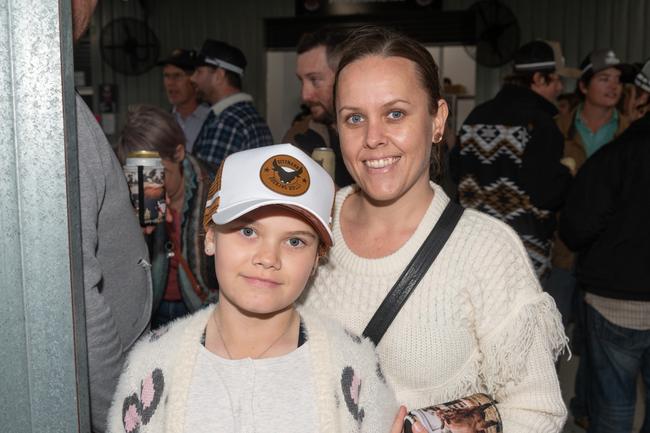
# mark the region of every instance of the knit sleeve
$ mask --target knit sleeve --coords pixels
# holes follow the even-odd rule
[[[561,431],[566,415],[566,409],[562,399],[554,362],[566,346],[568,340],[564,333],[560,315],[551,297],[542,291],[522,244],[516,234],[507,226],[497,221],[491,221],[489,230],[481,243],[485,246],[480,259],[475,260],[479,282],[471,297],[475,313],[476,332],[482,357],[480,373],[487,390],[497,401],[504,425],[504,433],[529,432],[551,433]]]
[[[124,369],[120,377],[106,421],[107,426],[106,433],[150,433],[163,431],[164,408],[166,401],[167,390],[165,389],[166,381],[164,370],[156,361],[160,358],[160,351],[155,342],[158,338],[158,333],[145,334],[131,351],[124,365]]]

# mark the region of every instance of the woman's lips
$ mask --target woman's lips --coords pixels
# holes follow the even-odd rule
[[[383,158],[373,159],[368,159],[363,161],[364,165],[372,169],[382,169],[394,164],[399,161],[400,157],[387,157]]]

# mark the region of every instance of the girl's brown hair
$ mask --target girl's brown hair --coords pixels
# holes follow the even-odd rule
[[[173,160],[178,144],[185,145],[186,140],[183,131],[171,114],[158,107],[150,105],[137,105],[129,107],[127,120],[118,143],[116,152],[119,160],[124,163],[128,154],[133,151],[144,150],[156,151],[160,154],[161,158]]]

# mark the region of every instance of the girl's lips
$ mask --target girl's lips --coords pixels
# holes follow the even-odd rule
[[[274,288],[280,285],[280,283],[276,281],[257,277],[251,276],[243,276],[243,277],[247,282],[248,283],[254,286],[266,288]]]

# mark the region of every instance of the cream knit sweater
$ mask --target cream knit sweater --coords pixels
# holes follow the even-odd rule
[[[441,403],[478,392],[487,392],[495,398],[504,424],[504,433],[559,432],[567,416],[554,366],[555,360],[567,343],[559,314],[551,297],[542,292],[523,245],[513,230],[498,220],[473,210],[467,210],[436,260],[391,325],[377,349],[383,369],[400,402],[413,409]],[[379,259],[366,259],[355,255],[347,246],[341,232],[339,214],[346,197],[357,190],[355,185],[339,190],[336,197],[333,222],[334,246],[325,265],[321,266],[311,286],[301,300],[309,307],[335,318],[353,332],[360,334],[389,290],[434,226],[449,200],[441,188],[433,183],[434,197],[422,221],[410,239],[395,253]]]

